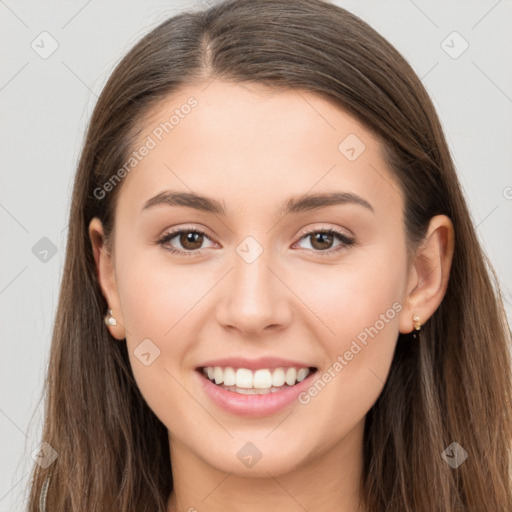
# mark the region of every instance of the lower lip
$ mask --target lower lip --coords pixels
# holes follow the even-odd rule
[[[290,387],[283,387],[283,389],[275,392],[259,395],[247,395],[229,391],[213,383],[200,370],[196,372],[206,393],[215,404],[225,411],[242,416],[249,417],[259,417],[273,414],[283,409],[295,401],[300,393],[306,390],[311,384],[311,379],[317,372],[310,373],[304,380]]]

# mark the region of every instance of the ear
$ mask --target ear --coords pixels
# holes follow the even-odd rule
[[[115,277],[115,273],[113,263],[113,257],[106,247],[103,228],[101,221],[95,217],[90,222],[88,231],[92,246],[93,253],[96,266],[97,279],[103,294],[108,304],[108,308],[112,310],[112,315],[118,323],[114,326],[110,325],[107,327],[114,338],[120,340],[124,340],[126,336],[118,292]]]
[[[447,289],[454,248],[454,229],[450,218],[445,215],[437,215],[431,219],[425,238],[417,250],[410,272],[407,289],[407,295],[403,309],[400,314],[399,329],[401,333],[409,333],[414,329],[413,318],[415,314],[419,316],[421,324],[425,324],[441,304]]]

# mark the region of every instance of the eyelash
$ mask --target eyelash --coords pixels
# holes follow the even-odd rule
[[[348,247],[355,245],[355,240],[342,233],[332,229],[319,229],[317,230],[309,231],[301,236],[298,241],[318,233],[332,235],[338,238],[342,243],[337,248],[324,250],[312,250],[312,252],[317,253],[321,256],[328,256],[338,252]],[[184,233],[193,233],[200,234],[209,239],[211,238],[202,230],[195,228],[182,228],[165,234],[157,240],[157,244],[161,245],[167,250],[174,254],[189,256],[194,256],[202,250],[184,251],[169,246],[165,246],[165,244],[177,236]]]

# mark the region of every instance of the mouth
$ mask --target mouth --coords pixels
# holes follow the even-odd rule
[[[308,367],[292,367],[262,368],[254,370],[246,368],[242,368],[214,366],[203,366],[195,369],[201,376],[220,388],[233,393],[247,395],[262,395],[279,392],[294,387],[303,381],[308,377],[317,372],[318,368],[312,366]]]

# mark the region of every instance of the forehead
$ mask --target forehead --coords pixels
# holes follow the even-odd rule
[[[260,209],[281,207],[283,199],[308,193],[338,191],[350,192],[364,197],[378,210],[394,208],[399,213],[402,205],[400,189],[383,160],[379,140],[353,117],[323,97],[307,91],[276,90],[257,84],[235,84],[215,79],[212,83],[185,87],[167,98],[151,111],[142,124],[143,128],[133,150],[149,147],[124,180],[120,201],[140,209],[149,198],[167,189],[191,192],[221,199],[228,211],[251,206],[252,201],[259,203],[253,206]]]

